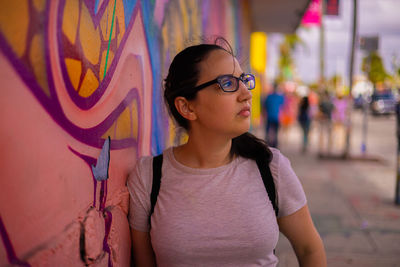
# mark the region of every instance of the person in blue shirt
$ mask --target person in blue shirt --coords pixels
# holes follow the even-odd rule
[[[278,148],[278,133],[280,125],[279,116],[281,108],[284,102],[284,96],[278,92],[278,85],[274,84],[273,88],[273,92],[269,94],[266,98],[263,103],[263,107],[266,114],[267,121],[266,124],[266,139],[268,144],[272,147]]]

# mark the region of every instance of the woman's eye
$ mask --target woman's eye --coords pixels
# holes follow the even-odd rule
[[[222,85],[224,88],[228,88],[232,86],[232,82],[230,81],[224,81],[223,83],[222,81]]]
[[[243,80],[245,83],[250,81],[251,79],[251,77],[247,75],[243,77]]]

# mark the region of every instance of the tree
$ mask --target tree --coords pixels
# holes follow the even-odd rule
[[[289,35],[285,35],[284,41],[281,43],[279,49],[280,49],[279,68],[279,72],[278,81],[281,81],[290,80],[293,78],[294,64],[293,55],[292,57],[293,52],[298,44],[304,44],[304,43],[297,34],[287,34]]]
[[[387,77],[389,76],[386,71],[383,64],[382,59],[378,53],[379,52],[373,51],[363,58],[362,63],[362,68],[361,66],[362,71],[366,74],[369,80],[375,85],[380,82],[384,82]]]

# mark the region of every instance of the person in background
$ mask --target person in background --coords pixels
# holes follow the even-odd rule
[[[266,115],[266,139],[268,144],[272,147],[278,148],[278,134],[280,126],[280,112],[284,103],[284,97],[278,90],[278,85],[275,83],[273,87],[273,91],[266,97],[263,103],[263,108]]]
[[[302,129],[303,135],[302,152],[304,153],[306,152],[308,147],[309,133],[311,122],[311,113],[310,108],[309,97],[308,96],[304,96],[301,100],[299,105],[298,118],[299,123]]]
[[[319,101],[319,110],[318,117],[320,126],[319,145],[319,149],[318,153],[320,157],[325,155],[329,155],[331,153],[332,139],[332,114],[334,107],[329,92],[325,90],[321,95]]]
[[[294,91],[290,90],[287,86],[284,91],[283,98],[284,96],[284,101],[280,111],[279,122],[280,120],[280,131],[281,133],[279,137],[281,142],[288,142],[289,140],[289,135],[290,129],[296,121],[298,109],[298,97],[299,96],[295,95]]]
[[[302,267],[323,267],[327,265],[323,243],[311,219],[304,191],[298,178],[291,167],[289,160],[276,149],[268,147],[264,141],[249,133],[252,95],[250,90],[255,87],[255,77],[251,74],[244,72],[225,40],[227,48],[217,44],[202,44],[188,47],[176,55],[171,64],[164,85],[164,95],[169,111],[177,123],[187,131],[188,139],[185,143],[164,150],[161,175],[161,182],[157,201],[151,215],[152,170],[153,156],[141,157],[127,179],[127,185],[130,195],[129,222],[131,229],[135,266],[277,266],[278,260],[274,253],[280,231],[289,239]],[[256,160],[265,162],[272,174],[277,197],[272,203],[263,184]],[[278,205],[279,211],[276,216],[273,205]]]
[[[344,97],[343,93],[337,93],[336,97],[332,101],[334,108],[332,113],[332,117],[333,129],[332,128],[334,139],[334,147],[340,148],[340,149],[344,150],[346,134],[346,130],[348,122],[348,100]]]

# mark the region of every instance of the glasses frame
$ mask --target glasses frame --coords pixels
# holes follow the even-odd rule
[[[213,84],[217,83],[222,91],[227,92],[236,92],[239,88],[239,84],[241,80],[245,85],[244,77],[248,75],[251,77],[254,82],[254,87],[252,88],[248,88],[248,90],[251,90],[255,88],[255,77],[253,74],[247,73],[243,73],[238,77],[236,77],[230,74],[222,75],[219,76],[215,79],[204,83],[195,87],[193,90],[198,91],[207,87]],[[233,78],[237,79],[235,80],[237,81],[235,90],[231,90],[227,91],[223,89],[223,87],[221,84],[221,80],[226,77]]]

